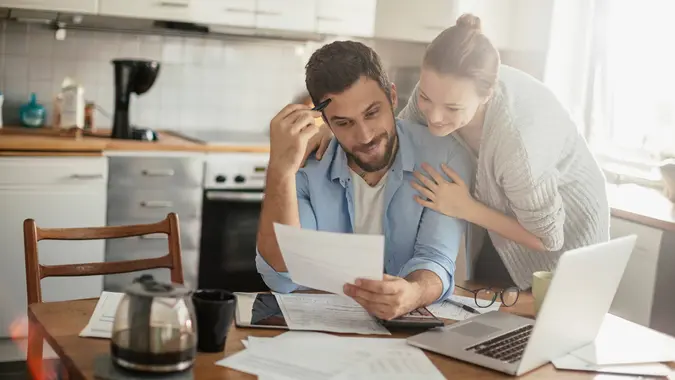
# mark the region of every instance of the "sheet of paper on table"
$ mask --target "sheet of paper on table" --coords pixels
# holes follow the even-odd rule
[[[313,289],[344,295],[343,289],[344,283],[354,283],[357,278],[382,279],[384,262],[384,235],[365,235],[338,233],[303,229],[286,225],[275,223],[274,228],[278,244],[289,274],[294,283]]]
[[[283,294],[274,293],[285,320],[290,330],[301,330],[322,331],[342,333],[372,334],[389,335],[392,334],[384,327],[360,305],[351,298],[333,294],[305,294],[301,293]]]
[[[111,338],[114,319],[117,308],[124,294],[125,293],[111,292],[103,291],[98,301],[87,326],[80,332],[79,337]]]
[[[570,353],[570,354],[590,363],[598,365],[629,364],[634,363],[651,363],[675,361],[675,339],[667,335],[608,313],[594,342]]]
[[[422,350],[407,344],[404,339],[341,337],[323,333],[290,331],[273,338],[248,337],[247,349],[220,361],[217,364],[232,368],[259,376],[259,380],[316,379],[330,378],[340,380],[354,379],[397,380],[420,378],[435,380],[445,379]],[[323,353],[321,362],[313,361],[317,353]]]
[[[456,320],[464,320],[478,315],[467,311],[457,306],[447,302],[441,302],[443,303],[433,304],[428,306],[427,309],[433,313],[436,317]],[[471,307],[473,308],[482,314],[487,312],[499,310],[501,303],[496,301],[490,306],[485,308],[481,308],[477,306],[473,297],[466,297],[452,294],[451,299],[455,301]]]
[[[592,372],[630,375],[645,376],[666,376],[670,375],[672,371],[667,365],[660,363],[619,364],[617,365],[596,365],[583,360],[573,355],[568,355],[554,360],[552,362],[556,369],[567,370],[574,370]]]

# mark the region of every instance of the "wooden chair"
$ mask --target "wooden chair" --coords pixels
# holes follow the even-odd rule
[[[83,228],[39,228],[34,220],[28,218],[24,222],[24,235],[27,297],[28,305],[42,302],[41,280],[46,277],[63,277],[101,275],[126,273],[150,269],[167,268],[171,270],[171,282],[183,284],[183,277],[180,247],[180,234],[178,216],[174,213],[169,213],[165,219],[157,223],[137,225]],[[89,263],[62,265],[39,265],[38,250],[38,242],[42,240],[91,240],[121,238],[138,236],[160,233],[168,235],[168,255],[156,258],[99,263]],[[40,334],[29,323],[27,358],[29,369],[35,379],[43,380],[42,356],[43,352],[43,340]]]

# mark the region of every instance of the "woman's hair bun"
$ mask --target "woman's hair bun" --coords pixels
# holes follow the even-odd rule
[[[456,24],[457,26],[474,30],[481,32],[481,22],[480,18],[470,13],[467,13],[462,15],[457,19]]]

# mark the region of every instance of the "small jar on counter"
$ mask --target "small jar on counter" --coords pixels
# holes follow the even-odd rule
[[[87,102],[85,107],[84,128],[85,130],[89,130],[94,131],[95,129],[94,120],[94,116],[96,108],[95,103],[91,102]]]

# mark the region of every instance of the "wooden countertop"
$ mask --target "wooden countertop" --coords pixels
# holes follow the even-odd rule
[[[102,155],[106,151],[173,151],[214,153],[225,152],[269,152],[269,145],[210,145],[194,141],[177,133],[168,131],[159,131],[159,141],[153,142],[131,140],[109,139],[110,130],[103,129],[91,134],[76,138],[71,132],[49,128],[38,128],[34,129],[8,126],[0,129],[0,156],[79,156]],[[675,205],[659,191],[634,185],[608,185],[609,199],[613,216],[667,231],[675,232]]]
[[[269,146],[261,145],[210,145],[196,142],[170,131],[158,131],[159,141],[153,142],[146,141],[113,139],[109,138],[110,130],[98,130],[94,133],[88,132],[83,136],[77,137],[71,131],[48,128],[37,128],[33,129],[16,127],[2,127],[0,131],[0,156],[63,156],[102,155],[104,151],[169,151],[200,152],[269,152]]]
[[[660,229],[666,231],[675,232],[675,203],[671,202],[663,193],[658,190],[631,184],[617,185],[609,184],[607,187],[610,205],[612,209],[612,216]]]

